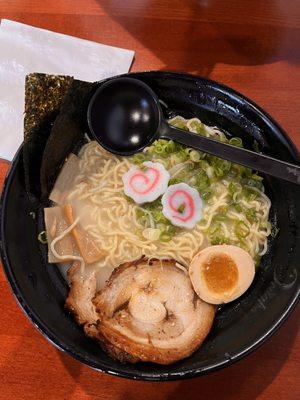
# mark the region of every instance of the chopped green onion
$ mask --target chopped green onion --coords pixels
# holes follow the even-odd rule
[[[232,173],[232,170],[236,177],[251,177],[252,173],[252,170],[241,165],[237,164],[233,164],[232,167],[231,171]]]
[[[258,193],[250,187],[248,186],[243,188],[243,193],[246,199],[246,200],[251,201],[255,200],[258,196]]]
[[[195,187],[202,195],[203,196],[202,192],[210,186],[210,180],[207,175],[205,171],[201,170],[196,176],[196,180],[194,185]]]
[[[179,158],[180,156],[182,160],[185,161],[189,160],[189,156],[190,150],[189,148],[185,148],[181,150],[178,152]]]
[[[143,204],[142,208],[148,210],[161,210],[161,199],[160,197],[154,201],[150,203]]]
[[[132,160],[134,164],[140,165],[141,164],[145,161],[146,161],[146,155],[143,153],[139,153],[132,156]]]
[[[252,172],[253,171],[249,168],[245,167],[242,168],[244,168],[242,172],[242,175],[245,177],[251,178]]]
[[[174,126],[184,130],[188,130],[187,125],[186,127],[187,121],[181,117],[176,117],[170,122],[169,122],[171,126]]]
[[[244,221],[237,221],[235,224],[235,232],[236,236],[240,239],[242,238],[246,238],[249,235],[250,231],[249,227],[247,225]]]
[[[198,162],[199,161],[201,157],[199,152],[195,150],[192,150],[189,155],[189,156],[191,160],[191,161],[196,162]]]
[[[184,147],[181,151],[182,153],[189,157],[190,153],[192,150],[192,149],[188,147]]]
[[[247,209],[245,213],[247,219],[251,222],[257,222],[258,220],[257,213],[255,209],[253,208],[249,208],[251,209]]]
[[[161,211],[157,211],[159,212],[153,212],[153,216],[156,223],[162,223],[167,224],[168,222],[167,218],[165,217]]]
[[[197,133],[201,135],[206,135],[206,130],[204,124],[199,120],[195,119],[190,122],[190,128]]]
[[[235,182],[230,182],[228,188],[229,193],[232,195],[236,193],[238,193],[242,191],[242,187],[239,183]]]
[[[179,180],[181,179],[175,178],[171,178],[169,181],[169,186],[172,185],[177,184],[183,181]]]
[[[207,161],[203,159],[201,159],[198,163],[198,165],[203,171],[207,171],[206,170],[209,166],[209,165]],[[203,158],[207,157],[206,156],[205,152],[204,154],[204,157]]]
[[[208,229],[208,233],[211,235],[213,235],[217,233],[220,233],[222,229],[222,225],[219,223],[218,223],[211,225]]]
[[[166,145],[165,149],[168,154],[172,153],[176,151],[176,146],[174,141],[171,140],[170,139]]]
[[[220,135],[219,138],[220,136],[220,141],[226,143],[230,142],[229,141],[226,136],[222,131]]]
[[[47,244],[47,238],[46,231],[43,231],[39,233],[38,237],[38,241],[43,244]]]
[[[232,165],[230,161],[220,159],[220,158],[214,156],[210,156],[211,166],[212,164],[214,174],[219,178],[221,178],[225,176],[230,170]]]
[[[215,222],[225,221],[229,219],[226,216],[226,215],[219,213],[221,214],[217,213],[219,214],[214,215],[213,220]]]
[[[180,151],[178,152],[177,152],[173,154],[172,155],[172,159],[174,163],[175,164],[179,164],[184,162],[187,161],[188,157],[184,152]]]
[[[254,179],[250,178],[242,178],[241,180],[241,184],[244,186],[254,187],[260,190],[263,188],[263,185],[261,180]]]
[[[230,144],[237,147],[243,147],[243,143],[241,138],[237,137],[234,137],[229,140],[229,144]]]
[[[220,236],[217,235],[213,237],[212,236],[211,241],[210,239],[212,245],[228,244],[230,243],[229,239],[225,236],[224,235],[220,235]]]
[[[170,225],[168,225],[166,230],[169,234],[174,235],[176,232],[176,227],[170,223],[168,224]]]
[[[155,154],[155,149],[154,145],[152,145],[148,147],[145,152],[147,152],[145,153],[151,157]]]
[[[185,208],[185,204],[184,203],[180,204],[180,205],[177,210],[178,212],[182,214],[184,212]]]
[[[210,188],[203,190],[200,194],[203,199],[207,202],[212,198],[213,194],[213,190]]]
[[[225,236],[222,230],[222,226],[219,222],[214,224],[208,229],[208,231],[209,237],[212,245],[222,244],[229,243],[229,239]]]
[[[167,242],[171,240],[172,238],[173,237],[169,234],[165,232],[162,232],[160,235],[159,240],[162,242]]]
[[[263,177],[256,174],[252,174],[251,178],[254,180],[261,181],[263,180]]]
[[[165,225],[163,228],[159,228],[161,229],[161,233],[159,239],[161,240],[159,241],[165,242],[170,241],[176,232],[176,229],[174,225],[168,224],[169,225]]]
[[[156,153],[160,154],[163,153],[164,149],[163,145],[162,144],[158,142],[155,146],[155,149]]]
[[[243,212],[243,207],[238,203],[233,203],[232,205],[235,209],[237,212]]]

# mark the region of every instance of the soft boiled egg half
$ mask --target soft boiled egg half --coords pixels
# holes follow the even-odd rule
[[[252,257],[244,250],[236,246],[230,245],[217,245],[208,247],[196,254],[191,263],[189,269],[190,278],[195,291],[200,298],[206,302],[212,304],[219,304],[231,302],[243,294],[249,287],[254,279],[255,271],[255,266]]]

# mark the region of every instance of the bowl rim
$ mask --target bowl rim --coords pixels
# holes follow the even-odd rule
[[[14,296],[24,313],[40,333],[51,343],[58,349],[93,369],[99,372],[104,372],[119,377],[137,380],[154,381],[166,381],[179,380],[191,378],[211,372],[232,364],[249,354],[258,348],[269,338],[275,333],[288,317],[296,305],[300,298],[300,290],[296,290],[291,301],[284,311],[268,330],[258,339],[231,356],[213,364],[193,370],[177,372],[172,372],[148,373],[141,370],[139,373],[121,370],[104,366],[101,368],[85,358],[80,352],[70,348],[61,341],[55,335],[31,308],[24,298],[14,276],[13,269],[8,257],[7,250],[7,244],[5,238],[5,226],[6,216],[5,211],[7,207],[8,198],[11,185],[18,166],[23,147],[22,143],[12,161],[4,182],[0,200],[0,254],[4,271]],[[185,73],[168,71],[146,71],[119,75],[116,77],[133,77],[137,75],[159,74],[191,80],[197,80],[211,84],[215,87],[225,91],[247,103],[254,110],[268,119],[280,132],[289,145],[289,152],[296,162],[299,162],[299,154],[295,145],[287,134],[271,116],[255,103],[240,93],[229,87],[213,80],[195,75]]]

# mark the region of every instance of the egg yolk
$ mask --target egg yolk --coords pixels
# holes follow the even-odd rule
[[[231,257],[226,254],[218,254],[210,256],[203,265],[202,274],[207,286],[210,291],[219,294],[225,293],[229,293],[236,287],[238,280],[238,269],[234,261]]]

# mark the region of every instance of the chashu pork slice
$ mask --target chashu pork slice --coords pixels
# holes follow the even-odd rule
[[[102,342],[102,347],[112,356],[124,362],[148,361],[167,365],[189,356],[201,345],[211,328],[215,313],[214,306],[205,303],[195,294],[188,275],[182,270],[176,267],[176,261],[148,261],[143,259],[134,263],[127,263],[114,270],[106,286],[97,294],[93,300],[98,317],[97,328],[99,334],[97,338]]]
[[[80,263],[76,261],[68,270],[67,274],[70,285],[70,290],[64,306],[73,314],[78,324],[83,326],[85,333],[89,336],[95,339],[99,339],[99,334],[96,328],[99,318],[92,300],[98,291],[104,287],[110,276],[113,268],[105,267],[105,268],[97,266],[97,263],[88,265],[87,264],[82,272]]]

